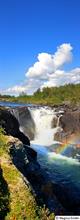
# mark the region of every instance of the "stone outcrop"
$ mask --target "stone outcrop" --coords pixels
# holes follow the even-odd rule
[[[80,132],[80,109],[79,107],[77,108],[72,109],[67,107],[67,109],[65,106],[64,110],[64,114],[62,115],[61,116],[59,120],[59,125],[62,129],[61,131],[57,131],[57,132],[54,137],[56,139],[54,140],[62,141],[66,141],[66,142],[71,138],[78,136],[80,136],[79,134]]]
[[[22,106],[24,107],[17,107],[11,110],[10,110],[13,115],[15,116],[18,121],[20,125],[20,129],[24,134],[28,136],[30,140],[34,139],[35,133],[35,124],[31,114],[29,110],[26,106]]]
[[[30,142],[28,137],[27,136],[26,137],[24,133],[20,131],[20,126],[18,121],[15,117],[15,116],[11,114],[10,109],[4,108],[0,108],[0,125],[3,129],[4,128],[5,131],[7,135],[13,135],[11,136],[16,137],[20,139],[23,143],[23,144],[30,145]]]
[[[54,185],[54,184],[49,181],[49,178],[43,169],[42,169],[37,161],[37,153],[32,149],[31,148],[24,145],[16,139],[17,140],[12,141],[12,145],[9,150],[12,161],[17,168],[22,174],[25,179],[26,177],[26,179],[30,185],[30,186],[32,189],[33,194],[34,194],[38,204],[41,205],[46,204],[46,206],[53,212],[54,210],[55,214],[58,214],[63,213],[64,215],[64,210],[65,210],[61,204],[57,199],[57,198],[54,194],[54,189],[53,191]]]
[[[27,145],[30,145],[30,142],[26,135],[20,131],[20,126],[19,122],[16,117],[12,114],[10,109],[5,108],[1,108],[0,111],[0,126],[3,127],[6,132],[7,135],[11,135],[9,138],[9,146],[10,144],[9,150],[8,150],[11,157],[11,159],[10,164],[12,160],[12,162],[22,174],[23,178],[25,178],[28,182],[32,189],[32,191],[33,191],[38,204],[41,205],[46,204],[46,206],[51,210],[49,211],[53,211],[57,214],[64,213],[64,209],[63,207],[57,199],[53,192],[52,195],[47,194],[47,192],[44,192],[45,185],[46,187],[50,188],[47,183],[48,179],[48,176],[46,176],[45,171],[42,169],[37,161],[37,154],[35,150],[34,150],[29,146]],[[27,119],[26,122],[27,124]],[[10,137],[13,136],[12,138]]]
[[[24,108],[19,108],[19,110],[17,110],[17,114],[14,110],[12,114],[10,109],[0,109],[0,126],[2,126],[5,130],[8,135],[11,135],[18,138],[18,142],[10,140],[11,146],[9,150],[12,160],[12,161],[17,168],[28,181],[32,188],[35,193],[37,202],[41,204],[46,204],[46,205],[50,210],[55,212],[55,214],[62,214],[66,213],[66,209],[70,210],[69,209],[70,203],[68,202],[69,200],[69,196],[67,192],[68,190],[65,189],[64,186],[60,186],[54,182],[55,183],[51,182],[46,172],[42,169],[37,161],[37,153],[31,148],[26,145],[30,145],[30,141],[26,135],[27,131],[30,133],[30,129],[29,131],[27,127],[32,125],[35,130],[35,126],[31,124],[28,124],[28,123],[31,119],[29,115],[29,121],[27,121],[27,117],[26,113],[24,115]],[[76,110],[71,110],[65,109],[64,113],[60,118],[58,115],[59,121],[59,126],[63,129],[58,129],[58,133],[55,134],[55,138],[60,140],[61,141],[67,137],[67,135],[69,136],[76,133],[76,129],[79,133],[80,129],[80,111]],[[76,201],[72,201],[71,207],[72,211],[74,206],[75,202]],[[57,120],[53,121],[54,125],[54,128],[57,124]],[[23,131],[25,130],[25,134],[21,131],[20,132],[20,127],[21,125]],[[26,131],[23,123],[27,124],[26,128]],[[79,205],[77,201],[76,207],[80,206]],[[66,195],[67,197],[67,203],[66,200]],[[26,112],[26,108],[25,111]]]
[[[55,115],[53,118],[53,119],[51,123],[51,128],[53,128],[57,127],[58,119],[59,118]]]
[[[65,112],[63,116],[61,117],[59,122],[61,127],[63,128],[64,132],[68,132],[72,133],[79,132],[80,130],[80,111],[78,110],[74,111],[69,111]]]

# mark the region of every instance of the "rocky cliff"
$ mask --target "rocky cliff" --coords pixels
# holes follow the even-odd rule
[[[78,137],[80,140],[80,107],[73,108],[66,106],[64,106],[62,110],[63,110],[63,115],[62,113],[59,119],[59,127],[63,128],[62,129],[58,131],[55,135],[55,140],[64,141],[69,141],[71,138],[76,137],[74,138]]]
[[[29,139],[24,133],[20,131],[20,125],[18,121],[14,115],[12,115],[9,108],[5,108],[1,107],[3,108],[0,107],[0,125],[5,131],[7,135],[13,135],[11,136],[16,137],[20,139],[23,143],[23,144],[30,145],[30,143]]]
[[[37,155],[36,151],[32,149],[29,145],[30,145],[30,142],[27,136],[26,136],[19,130],[20,125],[18,121],[12,113],[11,115],[11,110],[9,109],[4,108],[0,108],[0,125],[5,131],[8,136],[9,134],[8,143],[9,147],[8,151],[10,155],[11,161],[8,163],[11,163],[15,165],[15,166],[20,172],[21,173],[24,180],[27,185],[30,186],[34,195],[38,205],[43,206],[45,203],[46,207],[48,207],[50,211],[55,213],[56,214],[64,213],[64,211],[65,209],[57,199],[56,195],[54,195],[54,190],[52,189],[56,187],[56,184],[49,181],[49,177],[48,176],[43,169],[42,169],[37,161]],[[12,138],[12,136],[14,137],[16,138]],[[10,137],[11,134],[11,139]]]
[[[11,112],[13,116],[15,116],[18,121],[20,126],[20,130],[27,136],[28,136],[30,140],[34,139],[35,131],[35,124],[31,114],[28,108],[24,106],[25,107],[18,107],[11,109],[10,108],[10,112]]]
[[[16,138],[10,140],[10,145],[9,152],[11,159],[13,163],[20,172],[25,180],[26,184],[28,183],[31,187],[34,194],[37,202],[40,205],[46,204],[46,205],[50,210],[51,211],[57,214],[66,213],[67,213],[66,209],[68,208],[69,210],[69,207],[67,207],[68,202],[66,202],[65,196],[65,192],[64,188],[63,188],[54,182],[50,182],[49,178],[46,172],[42,169],[37,161],[37,153],[29,146],[30,144],[29,138],[21,131],[20,130],[20,126],[22,126],[24,130],[24,122],[26,127],[26,132],[28,128],[28,123],[31,119],[28,110],[26,116],[26,109],[24,115],[24,108],[15,109],[12,113],[12,109],[0,108],[0,126],[3,127],[6,132],[6,134],[18,138],[16,142]],[[73,134],[76,134],[75,135],[80,132],[80,113],[79,109],[75,109],[65,108],[63,110],[63,114],[59,113],[60,114],[57,114],[59,125],[62,129],[57,135],[57,139],[55,135],[55,137],[58,141],[58,139],[62,141],[69,137]],[[72,200],[72,210],[74,207],[73,201]],[[35,128],[34,123],[31,122],[33,127]],[[56,125],[57,120],[55,121],[55,127]],[[28,114],[28,119],[29,121],[27,121],[27,116]],[[25,121],[25,117],[26,119],[26,124]],[[66,200],[69,201],[69,198]]]

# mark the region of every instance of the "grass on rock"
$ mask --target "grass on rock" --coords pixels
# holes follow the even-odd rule
[[[4,220],[2,219],[9,220],[52,220],[54,219],[54,214],[50,214],[48,209],[45,208],[45,205],[43,208],[38,206],[34,197],[31,192],[30,188],[25,184],[21,174],[13,164],[10,157],[9,152],[8,136],[5,135],[3,130],[4,129],[0,128],[0,162],[2,171],[2,175],[0,175],[0,220]],[[1,183],[1,179],[2,177],[2,181]],[[6,191],[5,189],[6,186]]]

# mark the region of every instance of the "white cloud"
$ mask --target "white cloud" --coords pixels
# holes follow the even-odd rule
[[[72,46],[68,43],[64,43],[58,47],[56,52],[53,54],[46,53],[42,53],[38,54],[37,60],[38,61],[34,63],[34,65],[29,68],[25,75],[26,75],[26,82],[21,85],[17,85],[11,88],[9,88],[5,91],[2,92],[6,93],[5,92],[9,94],[16,94],[16,95],[22,92],[25,92],[31,94],[37,90],[39,88],[43,89],[41,88],[48,86],[48,87],[55,86],[63,85],[65,84],[72,83],[77,84],[75,83],[80,83],[80,68],[75,68],[69,71],[65,71],[64,68],[64,64],[72,61]]]
[[[3,94],[7,94],[14,95],[15,93],[16,96],[23,92],[29,94],[30,94],[34,93],[37,89],[41,87],[42,83],[43,82],[37,79],[36,80],[30,79],[24,84],[23,82],[23,85],[17,85],[9,88],[5,90],[0,90],[0,93]]]
[[[44,83],[41,87],[41,89],[45,87],[58,86],[70,83],[77,84],[75,83],[80,83],[80,68],[74,68],[76,69],[72,69],[72,70],[68,72],[61,70],[63,71],[59,70],[55,70],[57,71],[49,77],[48,81],[44,82]]]
[[[10,92],[15,93],[13,92],[18,93],[25,92],[25,87],[23,86],[19,86],[17,85],[11,88],[8,88],[7,91]]]
[[[56,53],[53,55],[55,67],[56,69],[60,67],[65,63],[70,62],[72,59],[72,51],[71,53],[72,49],[72,46],[69,44],[65,43],[61,45],[57,48],[57,49]]]
[[[26,77],[34,78],[36,77],[43,78],[43,75],[46,79],[48,76],[48,74],[52,74],[56,69],[60,68],[64,64],[71,61],[72,57],[72,51],[71,53],[72,47],[71,45],[66,43],[67,44],[63,44],[57,48],[57,50],[55,54],[41,53],[39,54],[37,58],[38,60],[33,66],[29,68],[26,74]]]

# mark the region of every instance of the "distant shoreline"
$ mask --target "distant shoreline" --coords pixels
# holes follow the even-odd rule
[[[80,84],[69,84],[67,85],[66,85],[58,87],[52,87],[48,88],[48,87],[43,89],[43,91],[42,92],[39,88],[33,95],[28,95],[24,93],[23,93],[16,97],[15,96],[7,95],[0,95],[0,101],[2,102],[6,102],[17,103],[27,105],[34,105],[49,106],[53,107],[64,106],[70,106],[74,107],[75,106],[79,106],[80,104]]]

